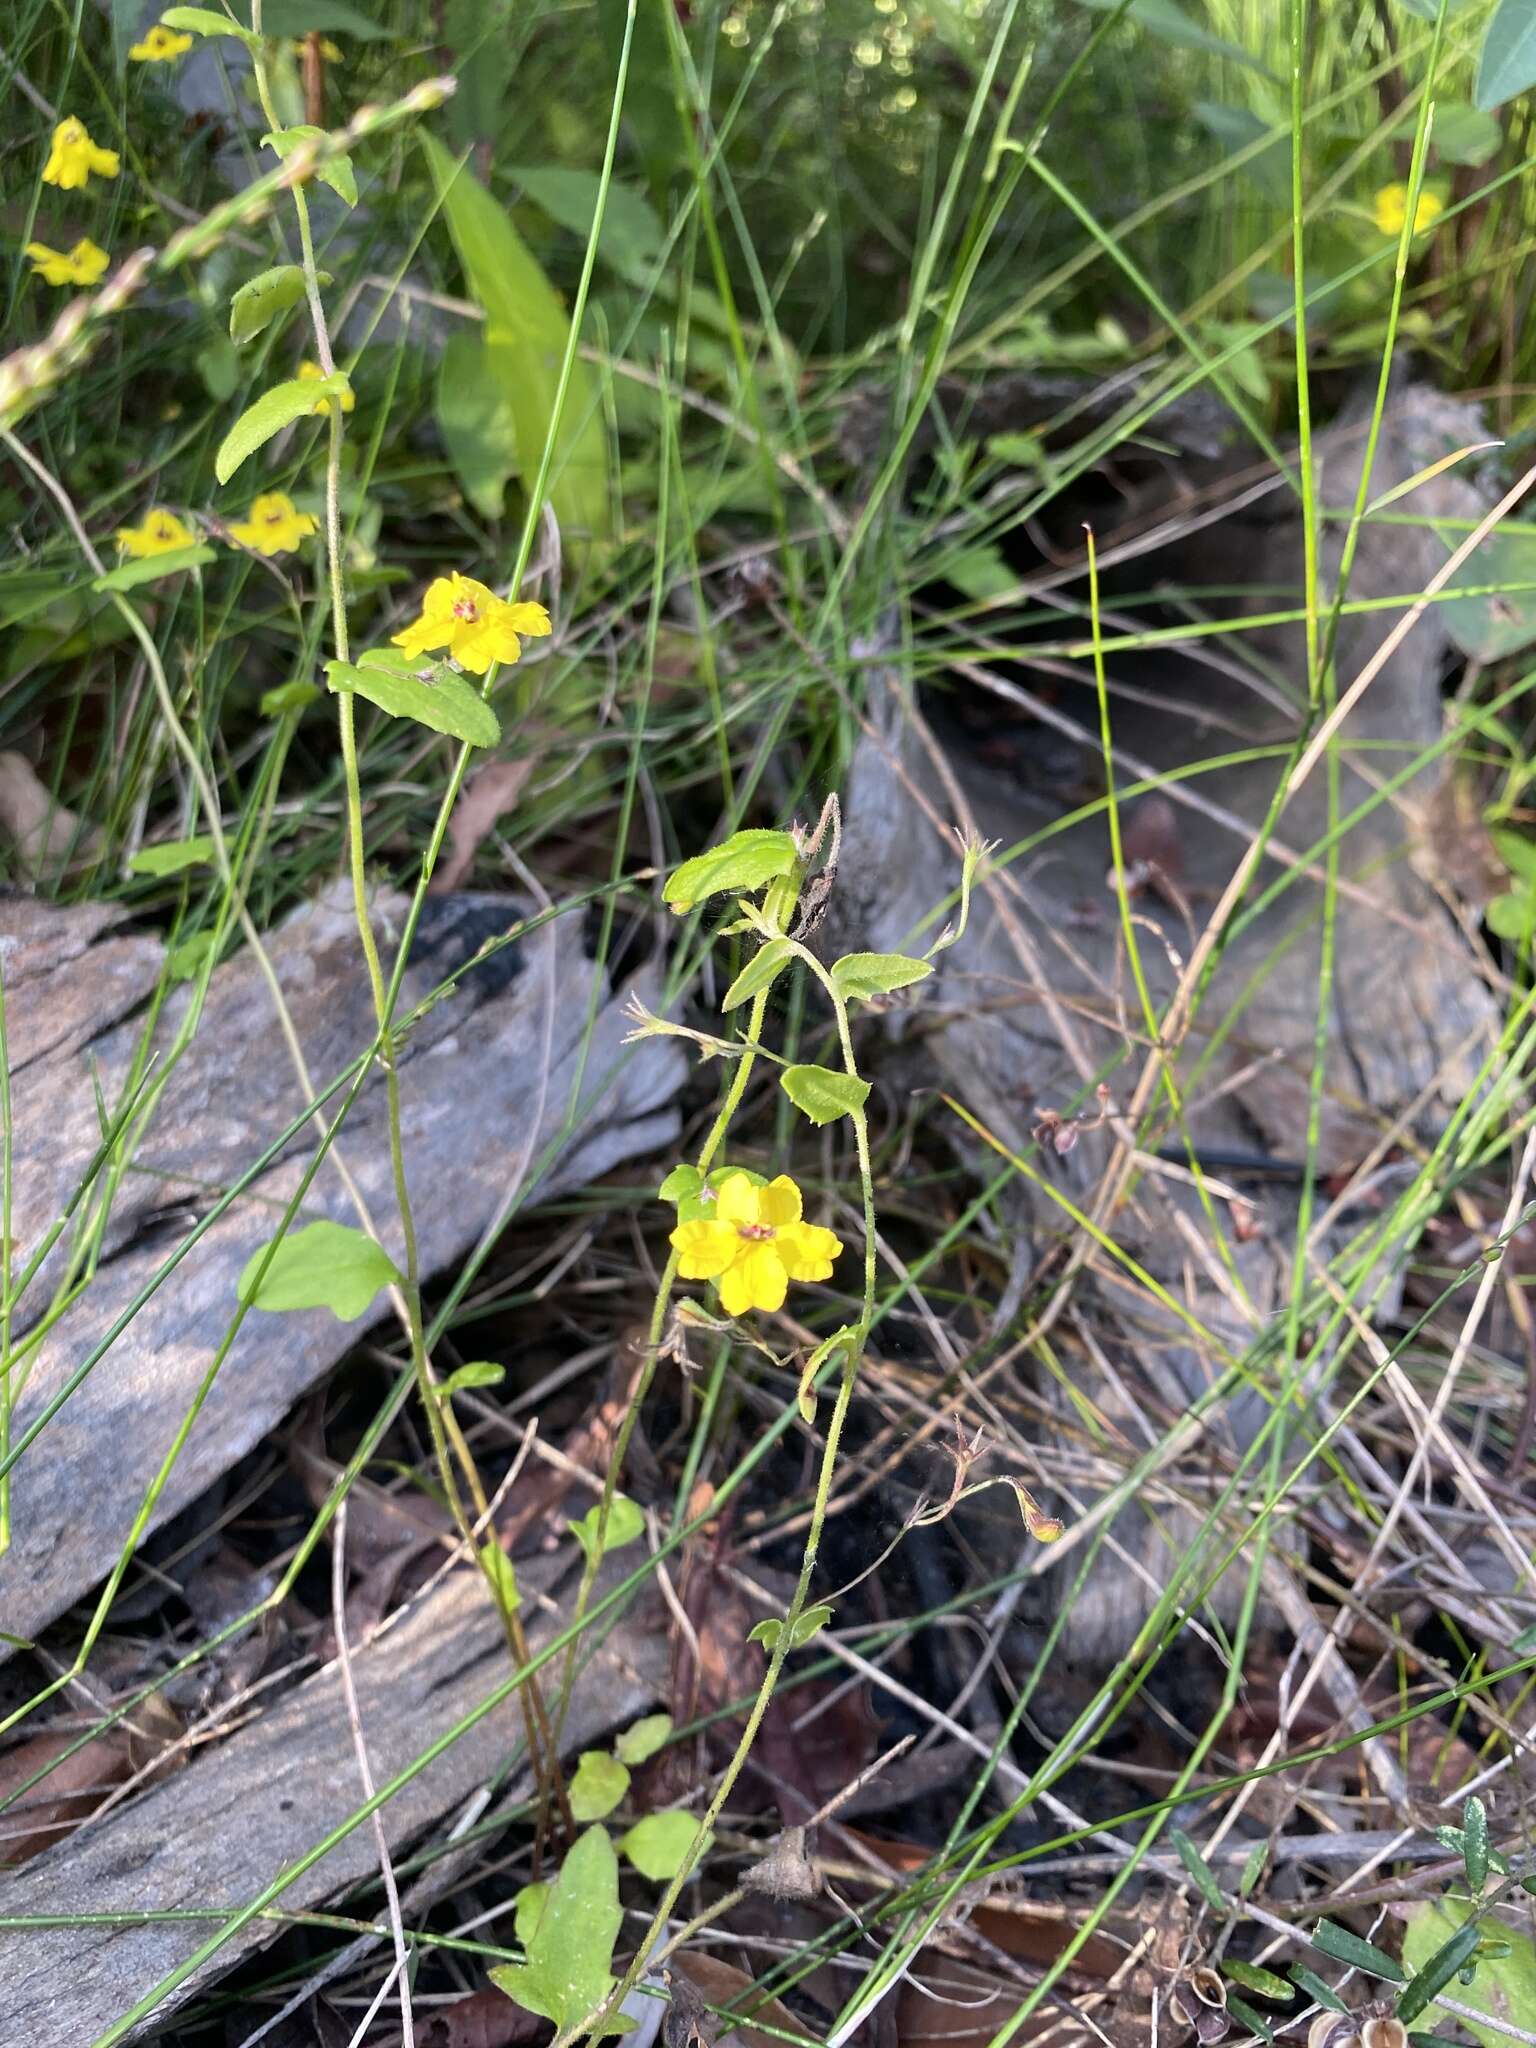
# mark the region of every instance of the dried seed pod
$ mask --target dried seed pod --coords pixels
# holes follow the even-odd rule
[[[1201,2005],[1194,2021],[1195,2034],[1202,2048],[1212,2048],[1225,2037],[1228,2030],[1228,2023],[1225,2010],[1221,2008]]]
[[[1203,2006],[1211,2009],[1225,2010],[1227,1999],[1226,1987],[1217,1972],[1206,1966],[1200,1966],[1191,1971],[1188,1983]]]
[[[1391,2015],[1367,2018],[1359,2029],[1360,2048],[1407,2048],[1408,2038],[1407,2030],[1402,2021]]]
[[[1325,2011],[1318,2014],[1311,2023],[1307,2037],[1307,2048],[1357,2048],[1358,2036],[1354,2017]]]

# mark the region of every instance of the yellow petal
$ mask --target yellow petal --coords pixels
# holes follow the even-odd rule
[[[764,1188],[758,1191],[761,1221],[772,1226],[781,1227],[798,1223],[802,1213],[802,1200],[799,1188],[789,1176],[781,1174]]]
[[[527,637],[545,637],[551,632],[551,623],[547,609],[541,604],[527,601],[504,605],[504,609],[509,616],[507,622],[512,629]]]
[[[843,1248],[841,1242],[832,1231],[820,1226],[794,1224],[779,1230],[775,1243],[789,1276],[798,1281],[822,1280],[831,1277],[833,1262]]]
[[[751,1309],[773,1312],[782,1307],[787,1293],[788,1276],[774,1244],[765,1242],[752,1245],[722,1276],[719,1283],[722,1305],[730,1315],[740,1315]]]
[[[684,1279],[712,1279],[724,1272],[734,1257],[741,1242],[731,1227],[703,1219],[696,1219],[678,1225],[670,1235],[671,1246],[679,1253],[679,1272]]]
[[[737,1225],[755,1226],[761,1221],[760,1192],[742,1172],[729,1174],[716,1191],[716,1216],[721,1222]]]

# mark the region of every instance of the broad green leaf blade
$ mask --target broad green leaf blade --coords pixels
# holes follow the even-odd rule
[[[479,333],[459,331],[449,336],[441,359],[436,396],[437,424],[448,459],[470,504],[485,518],[501,517],[507,483],[518,471],[517,430],[505,385],[492,366],[484,339]]]
[[[295,263],[273,267],[254,276],[236,290],[229,303],[229,335],[236,344],[246,341],[263,331],[276,317],[304,301],[306,288],[303,268]],[[324,273],[319,273],[323,282],[330,281]]]
[[[643,1717],[619,1736],[614,1745],[615,1753],[621,1763],[633,1768],[646,1761],[666,1744],[672,1732],[672,1717],[665,1712]]]
[[[601,1518],[601,1503],[596,1503],[580,1521],[572,1521],[568,1524],[593,1567],[609,1552],[624,1547],[641,1536],[645,1528],[644,1513],[634,1501],[617,1492],[611,1502],[606,1531],[599,1543],[599,1526]]]
[[[526,486],[533,482],[551,426],[570,325],[562,303],[500,203],[425,130],[421,137],[470,291],[486,314],[485,344],[491,369],[501,384],[514,420],[520,473]],[[555,433],[549,497],[567,544],[606,538],[610,525],[609,448],[590,373],[578,360],[573,366],[563,411]]]
[[[464,677],[442,663],[431,665],[393,648],[367,651],[355,665],[331,660],[325,664],[328,687],[333,691],[353,691],[392,716],[406,718],[445,735],[482,748],[496,745],[502,735],[496,715]],[[424,669],[430,673],[432,680],[421,680]]]
[[[162,842],[142,848],[132,856],[128,864],[131,873],[165,877],[195,866],[205,865],[213,859],[214,841],[209,835],[196,835],[185,840]]]
[[[817,1065],[793,1065],[780,1074],[780,1085],[793,1103],[816,1125],[823,1125],[862,1108],[869,1094],[869,1083]]]
[[[336,372],[314,380],[288,380],[264,392],[240,417],[222,443],[215,458],[215,474],[220,484],[227,484],[248,457],[289,424],[314,412],[316,402],[323,398],[343,396],[351,388],[344,373]]]
[[[721,1003],[722,1011],[728,1012],[769,987],[793,957],[793,949],[790,941],[784,938],[769,939],[731,984]]]
[[[1456,1976],[1471,1957],[1482,1936],[1475,1918],[1458,1927],[1423,1961],[1401,1993],[1397,2002],[1397,2015],[1405,2025],[1415,2020]]]
[[[598,244],[599,257],[631,283],[642,283],[665,246],[665,230],[646,196],[614,179],[609,187]],[[596,213],[601,181],[593,171],[561,166],[535,167],[513,166],[511,174],[525,192],[551,219],[587,242]]]
[[[1311,1937],[1313,1944],[1324,1953],[1375,1976],[1397,1983],[1404,1982],[1406,1973],[1390,1955],[1337,1923],[1324,1919],[1313,1929]]]
[[[788,832],[753,827],[737,833],[723,843],[679,865],[665,884],[663,896],[674,912],[683,913],[713,895],[727,891],[753,892],[772,880],[789,873],[797,858],[794,840]]]
[[[917,982],[932,973],[932,965],[927,961],[897,954],[859,953],[842,956],[831,969],[833,984],[845,999],[869,1000]]]
[[[680,1163],[671,1169],[658,1189],[659,1199],[674,1203],[693,1197],[698,1197],[704,1184],[698,1168],[690,1164]]]
[[[527,1962],[493,1967],[490,1978],[519,2005],[550,2020],[562,2031],[573,2026],[602,2004],[615,1983],[610,1965],[621,1922],[616,1854],[605,1830],[596,1824],[585,1831],[570,1849],[546,1898],[527,1946]]]
[[[1487,162],[1498,151],[1503,133],[1493,114],[1465,103],[1452,101],[1437,104],[1434,111],[1433,144],[1442,161],[1452,164],[1475,168]]]
[[[1528,89],[1536,80],[1536,0],[1499,0],[1485,34],[1474,93],[1475,106],[1487,112]]]
[[[619,1847],[627,1860],[645,1877],[656,1883],[668,1882],[679,1873],[699,1831],[699,1824],[694,1816],[684,1811],[673,1810],[645,1816],[622,1837]],[[713,1831],[706,1831],[701,1846],[701,1856],[713,1840]]]
[[[163,25],[173,30],[205,37],[231,37],[242,41],[252,51],[260,50],[261,40],[248,29],[215,10],[195,6],[177,5],[163,12],[159,18]]]
[[[317,165],[314,175],[338,194],[349,207],[354,207],[358,200],[356,174],[349,154],[329,156]],[[266,133],[262,138],[262,145],[272,147],[281,161],[286,161],[303,142],[325,136],[326,130],[314,124],[300,124],[295,126]]]
[[[249,1306],[273,1313],[327,1307],[342,1321],[355,1321],[364,1314],[382,1289],[400,1280],[398,1269],[379,1244],[359,1229],[322,1220],[286,1234],[278,1243],[264,1274],[260,1272],[269,1247],[263,1245],[247,1262],[238,1282],[238,1297]]]
[[[577,1822],[584,1823],[602,1820],[620,1804],[629,1789],[630,1772],[622,1762],[608,1752],[590,1751],[582,1754],[569,1784],[568,1793],[572,1816]]]
[[[203,566],[217,559],[216,550],[205,545],[197,544],[150,556],[125,560],[113,569],[92,580],[92,589],[101,593],[126,590],[196,567]]]

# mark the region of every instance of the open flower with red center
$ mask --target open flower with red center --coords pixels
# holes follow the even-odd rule
[[[153,508],[139,527],[126,527],[117,531],[116,538],[121,549],[132,558],[147,558],[196,545],[198,536],[177,514],[164,508]]]
[[[296,549],[302,541],[318,531],[315,515],[298,511],[293,502],[284,492],[271,492],[260,495],[253,501],[247,522],[230,522],[228,531],[237,542],[269,558]]]
[[[483,676],[494,663],[514,663],[521,657],[521,636],[542,637],[551,631],[548,611],[537,602],[510,603],[501,599],[484,584],[457,573],[435,579],[425,592],[420,617],[391,639],[411,656],[442,649],[466,671]]]
[[[669,1240],[679,1255],[679,1272],[684,1279],[711,1279],[717,1281],[722,1307],[733,1317],[754,1308],[772,1312],[783,1306],[789,1281],[827,1280],[843,1245],[832,1230],[802,1222],[802,1195],[793,1180],[783,1174],[765,1186],[755,1186],[744,1173],[729,1174],[716,1191],[714,1217],[679,1223]]]
[[[67,190],[85,188],[92,174],[107,179],[116,179],[120,168],[119,152],[101,148],[93,142],[83,122],[72,116],[60,122],[53,132],[49,155],[42,173],[43,181]]]

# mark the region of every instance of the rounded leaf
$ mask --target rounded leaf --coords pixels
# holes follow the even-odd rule
[[[288,1233],[278,1242],[264,1273],[260,1270],[269,1250],[265,1244],[247,1261],[237,1285],[238,1297],[250,1307],[276,1312],[326,1307],[343,1322],[361,1318],[382,1289],[400,1280],[398,1269],[380,1245],[360,1229],[323,1220]]]
[[[870,1091],[870,1084],[858,1078],[816,1065],[793,1065],[781,1072],[780,1085],[793,1103],[818,1127],[862,1109]]]
[[[933,969],[928,961],[897,954],[857,953],[843,956],[832,967],[831,976],[838,993],[846,999],[868,1000],[917,982],[932,973]]]
[[[680,1809],[645,1816],[621,1838],[620,1849],[627,1860],[645,1877],[656,1883],[668,1882],[679,1874],[699,1832],[699,1824],[694,1816]],[[701,1856],[713,1840],[713,1831],[706,1831],[700,1849]]]
[[[602,1820],[620,1804],[629,1788],[631,1772],[609,1752],[590,1751],[582,1754],[568,1787],[570,1808],[574,1820],[584,1823]]]
[[[668,880],[662,893],[672,910],[681,913],[716,894],[728,891],[752,892],[790,871],[797,857],[794,840],[788,832],[756,828],[740,831],[720,845],[683,863]]]
[[[495,713],[463,677],[445,663],[426,664],[392,648],[366,652],[356,665],[331,659],[325,665],[328,685],[333,692],[353,691],[390,715],[407,718],[434,731],[483,749],[498,744],[502,733]]]

